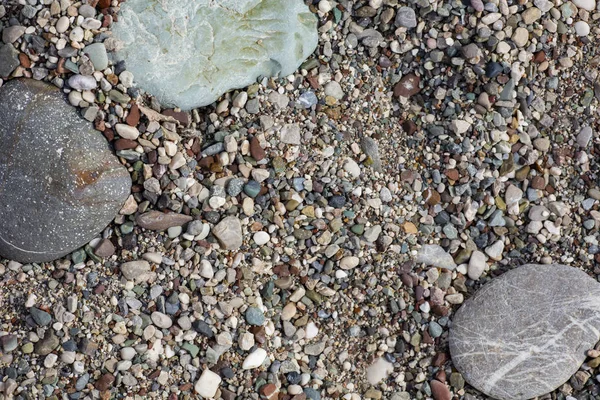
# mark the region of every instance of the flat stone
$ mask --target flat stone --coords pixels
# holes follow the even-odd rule
[[[420,78],[416,75],[412,74],[408,74],[403,77],[394,87],[394,96],[399,97],[403,97],[408,98],[420,92]]]
[[[182,226],[194,219],[190,216],[173,213],[165,213],[157,211],[150,211],[139,215],[136,219],[136,223],[143,228],[151,230],[160,231],[166,230],[169,228],[177,226]]]
[[[55,335],[53,329],[48,329],[42,339],[35,343],[34,348],[34,352],[39,355],[44,356],[49,354],[58,347],[60,343],[60,339]]]
[[[121,272],[126,279],[138,283],[151,281],[156,276],[155,272],[151,271],[151,267],[148,261],[142,260],[135,260],[137,261],[132,261],[121,264]]]
[[[527,9],[521,14],[521,15],[523,22],[528,25],[531,24],[536,21],[541,17],[542,13],[542,12],[539,8],[535,7],[531,7]]]
[[[387,377],[394,369],[393,364],[381,357],[376,359],[374,363],[369,366],[366,371],[366,375],[368,382],[372,385],[376,385]]]
[[[88,76],[76,74],[71,76],[68,81],[70,87],[76,90],[92,90],[97,88],[97,82],[93,76]]]
[[[222,94],[232,89],[245,87],[255,82],[259,76],[285,76],[293,73],[316,48],[318,39],[317,19],[301,0],[290,0],[283,2],[279,0],[168,0],[159,2],[144,0],[130,0],[122,4],[118,22],[113,25],[113,36],[123,43],[122,49],[117,52],[117,58],[126,61],[127,67],[135,76],[136,82],[141,88],[157,97],[163,105],[179,107],[186,110],[211,104]]]
[[[504,250],[504,243],[502,240],[498,240],[490,246],[489,246],[485,249],[485,253],[492,259],[496,261],[498,261],[502,259],[502,255]]]
[[[443,268],[450,270],[454,270],[456,268],[456,264],[454,260],[451,255],[446,252],[441,246],[437,245],[424,245],[419,251],[416,258],[416,263],[423,263],[427,265]]]
[[[39,327],[40,326],[45,326],[50,324],[52,320],[52,318],[50,314],[46,312],[35,307],[31,307],[33,308],[30,308],[30,313],[33,319]]]
[[[529,33],[527,29],[522,27],[517,27],[519,28],[516,28],[512,37],[513,42],[519,47],[523,47],[529,40]]]
[[[130,193],[131,181],[129,173],[112,153],[103,135],[80,117],[75,109],[67,103],[61,91],[55,86],[32,80],[21,79],[10,81],[0,88],[0,141],[4,144],[0,149],[0,180],[3,189],[0,193],[0,202],[3,206],[0,211],[0,254],[7,258],[24,262],[41,262],[56,259],[86,244],[108,225],[117,214]]]
[[[8,77],[20,64],[18,57],[19,53],[11,44],[0,45],[0,77]]]
[[[579,8],[581,8],[588,11],[593,11],[596,7],[596,1],[594,0],[573,0],[573,4]]]
[[[509,271],[484,286],[459,309],[454,317],[449,336],[450,351],[454,365],[469,384],[493,398],[505,400],[529,399],[550,392],[565,383],[579,368],[586,358],[586,351],[594,347],[600,336],[600,284],[581,270],[560,264],[546,265],[529,264]]]
[[[413,28],[417,26],[417,20],[415,11],[411,7],[403,6],[398,9],[395,20],[395,25],[399,27]]]
[[[93,43],[86,46],[83,51],[87,55],[97,71],[102,71],[108,67],[108,57],[106,48],[103,43]]]
[[[475,249],[471,255],[468,266],[467,272],[470,279],[474,280],[478,280],[481,276],[485,269],[486,265],[486,257],[484,253]]]
[[[257,349],[247,356],[242,365],[242,368],[245,370],[254,369],[260,367],[264,361],[267,357],[267,351],[261,348],[257,348]]]
[[[7,27],[2,30],[2,41],[7,44],[11,44],[18,40],[26,31],[26,27],[18,25]]]
[[[17,336],[12,334],[7,334],[9,335],[0,336],[0,346],[5,353],[11,352],[17,348],[18,347],[18,343]]]
[[[577,144],[581,147],[587,147],[589,144],[593,136],[593,131],[591,127],[586,125],[580,131],[577,136],[576,140]]]
[[[439,381],[434,379],[430,383],[432,394],[434,400],[451,400],[452,396],[449,389],[447,385]]]
[[[152,322],[158,327],[162,329],[168,329],[172,326],[172,322],[171,318],[167,315],[163,313],[156,311],[151,314],[151,316]]]
[[[214,227],[212,231],[213,235],[218,239],[224,249],[229,250],[235,250],[242,246],[243,242],[242,230],[240,220],[233,216],[225,218]]]
[[[116,124],[115,127],[115,131],[116,129],[118,135],[122,137],[124,139],[132,140],[136,140],[139,136],[140,133],[136,127],[128,125],[129,124]]]
[[[201,375],[199,380],[195,383],[194,389],[198,395],[204,398],[214,398],[222,380],[220,376],[208,369],[205,369]]]
[[[296,124],[287,124],[283,126],[280,132],[280,138],[282,143],[294,145],[300,145],[301,141],[300,127]]]

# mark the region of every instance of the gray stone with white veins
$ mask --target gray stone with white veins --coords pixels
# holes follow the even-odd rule
[[[548,393],[565,383],[580,368],[586,357],[586,351],[594,347],[600,337],[600,284],[581,270],[560,264],[546,265],[528,264],[505,273],[484,286],[460,308],[454,316],[449,336],[449,345],[453,363],[469,384],[495,399],[508,400],[528,399]]]
[[[117,57],[126,61],[127,68],[134,74],[136,83],[144,90],[157,97],[160,102],[169,106],[176,105],[186,110],[210,104],[228,90],[247,86],[255,82],[259,76],[285,76],[293,73],[316,48],[318,39],[317,19],[301,0],[155,0],[130,0],[122,4],[118,22],[113,25],[113,34],[123,45],[117,52]]]
[[[118,212],[130,193],[131,181],[129,174],[112,153],[103,135],[80,117],[75,109],[66,102],[64,96],[59,89],[52,85],[29,79],[10,80],[0,90],[0,182],[0,256],[23,262],[41,262],[56,259],[86,244],[107,226]]]

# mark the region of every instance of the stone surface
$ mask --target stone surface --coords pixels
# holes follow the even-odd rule
[[[132,261],[121,264],[120,268],[123,275],[127,280],[134,281],[137,283],[153,280],[157,273],[151,271],[151,266],[147,261],[143,260],[135,260],[137,261]]]
[[[427,265],[431,265],[437,267],[452,270],[456,268],[456,264],[453,259],[451,255],[446,252],[441,246],[437,245],[424,245],[420,250],[416,258],[416,263],[423,263]]]
[[[199,379],[196,383],[194,388],[197,394],[204,398],[211,398],[215,397],[217,391],[220,385],[222,379],[219,375],[215,373],[208,369],[205,369]]]
[[[384,359],[380,357],[375,360],[366,370],[366,375],[368,382],[372,385],[376,385],[387,377],[394,369],[393,364]]]
[[[187,215],[172,213],[164,213],[157,211],[150,211],[140,215],[136,219],[136,223],[143,228],[158,231],[166,230],[172,227],[181,226],[191,221],[192,217]]]
[[[454,364],[467,382],[481,391],[494,398],[507,400],[528,399],[548,393],[566,382],[578,369],[585,359],[587,350],[593,348],[600,336],[600,284],[580,270],[559,264],[545,265],[529,264],[507,272],[483,287],[458,310],[454,317],[449,337],[450,352]]]
[[[244,361],[242,367],[245,370],[254,369],[260,367],[264,361],[267,357],[267,351],[261,348],[258,348],[248,355]]]
[[[9,44],[0,45],[0,77],[8,77],[19,65],[18,55],[19,53],[13,46]]]
[[[212,233],[219,241],[224,249],[230,250],[234,250],[242,246],[243,240],[241,224],[238,218],[234,217],[226,217],[217,225],[213,228]]]
[[[0,148],[0,202],[4,205],[0,210],[0,254],[7,258],[25,262],[40,262],[56,259],[86,244],[111,222],[125,201],[130,192],[131,180],[128,172],[111,152],[105,138],[89,124],[80,118],[75,109],[66,103],[59,89],[51,85],[32,80],[11,80],[0,89],[0,139],[4,145]]]
[[[230,89],[241,88],[251,84],[260,76],[285,76],[292,73],[315,50],[317,43],[317,19],[300,0],[290,0],[283,2],[276,0],[196,0],[192,1],[168,0],[158,2],[145,0],[131,0],[122,4],[119,22],[114,25],[113,35],[123,43],[122,49],[117,52],[117,57],[126,61],[128,69],[135,75],[135,80],[140,87],[155,96],[165,105],[189,109],[210,104]]]

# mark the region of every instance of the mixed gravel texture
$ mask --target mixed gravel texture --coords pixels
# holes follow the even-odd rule
[[[469,1],[325,0],[308,2],[319,19],[320,44],[316,52],[294,75],[260,82],[229,94],[213,105],[189,112],[167,109],[134,87],[135,78],[122,63],[113,65],[110,54],[119,46],[109,33],[118,16],[119,1],[0,0],[0,77],[45,80],[63,89],[70,103],[108,139],[133,179],[132,193],[112,225],[83,249],[52,263],[23,265],[6,259],[0,266],[0,398],[35,399],[140,398],[193,399],[201,396],[228,399],[483,399],[451,365],[446,338],[453,313],[478,287],[506,270],[525,263],[562,263],[582,268],[593,277],[600,273],[598,161],[597,108],[600,95],[597,13],[595,0]],[[599,395],[598,371],[600,351],[592,350],[581,370],[547,399],[593,399]]]

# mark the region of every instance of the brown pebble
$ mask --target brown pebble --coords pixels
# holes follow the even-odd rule
[[[111,0],[99,0],[97,6],[97,8],[102,10],[103,9],[109,8],[111,5]]]
[[[18,57],[21,65],[25,68],[30,68],[31,66],[31,62],[28,56],[24,53],[20,53]]]
[[[126,139],[121,139],[123,138],[119,139],[114,142],[114,146],[116,151],[131,149],[133,149],[137,147],[138,143],[132,140]]]
[[[532,188],[539,190],[543,190],[545,187],[545,180],[543,177],[539,176],[536,176],[532,178],[531,183]]]
[[[255,340],[260,344],[261,344],[265,343],[266,339],[266,332],[264,327],[262,326],[255,326],[250,329],[250,331],[254,336]]]
[[[413,135],[417,130],[417,125],[411,120],[407,120],[402,123],[402,127],[406,134],[409,135]]]
[[[115,381],[115,377],[111,374],[107,373],[103,375],[96,381],[95,386],[95,388],[100,391],[105,391],[111,388],[114,381]]]
[[[423,200],[424,198],[426,204],[432,206],[433,206],[440,203],[441,199],[439,192],[433,189],[427,188],[423,193]]]
[[[458,170],[454,169],[450,169],[445,171],[445,175],[450,179],[454,181],[457,181],[459,178],[459,174]]]
[[[110,142],[114,140],[115,134],[114,136],[114,132],[112,129],[108,128],[103,131],[103,133],[106,139]]]
[[[270,400],[270,399],[275,398],[277,397],[278,393],[277,387],[272,383],[264,385],[260,388],[260,391],[261,395]]]
[[[177,112],[172,109],[167,109],[162,112],[163,115],[172,117],[174,118],[184,126],[188,126],[190,123],[190,115],[186,112],[181,112],[183,111]]]
[[[140,113],[139,108],[137,104],[133,104],[130,109],[128,115],[126,119],[126,123],[131,126],[137,126],[139,122],[140,118]]]
[[[440,367],[444,365],[448,360],[448,356],[447,353],[439,352],[441,353],[436,353],[432,360],[432,365],[436,367]]]
[[[257,138],[253,137],[250,142],[250,151],[253,158],[257,161],[259,161],[265,158],[265,152],[263,148],[261,147],[259,142]]]
[[[541,63],[545,61],[546,59],[546,55],[544,51],[542,50],[534,54],[533,61],[536,63]]]
[[[431,380],[430,385],[433,397],[436,400],[451,400],[452,396],[447,385],[437,380]]]
[[[221,398],[224,400],[233,400],[236,398],[236,394],[226,389],[221,389]]]
[[[419,83],[420,85],[420,77],[414,74],[408,74],[403,77],[394,87],[394,96],[399,97],[404,97],[408,98],[415,94],[417,94],[420,90]]]
[[[115,247],[112,242],[108,239],[102,239],[94,251],[95,254],[100,257],[105,258],[112,256],[115,252]]]
[[[136,222],[140,227],[151,230],[160,231],[165,230],[171,227],[181,226],[189,222],[193,219],[191,216],[173,213],[164,213],[157,211],[150,211],[140,215],[136,218]]]

